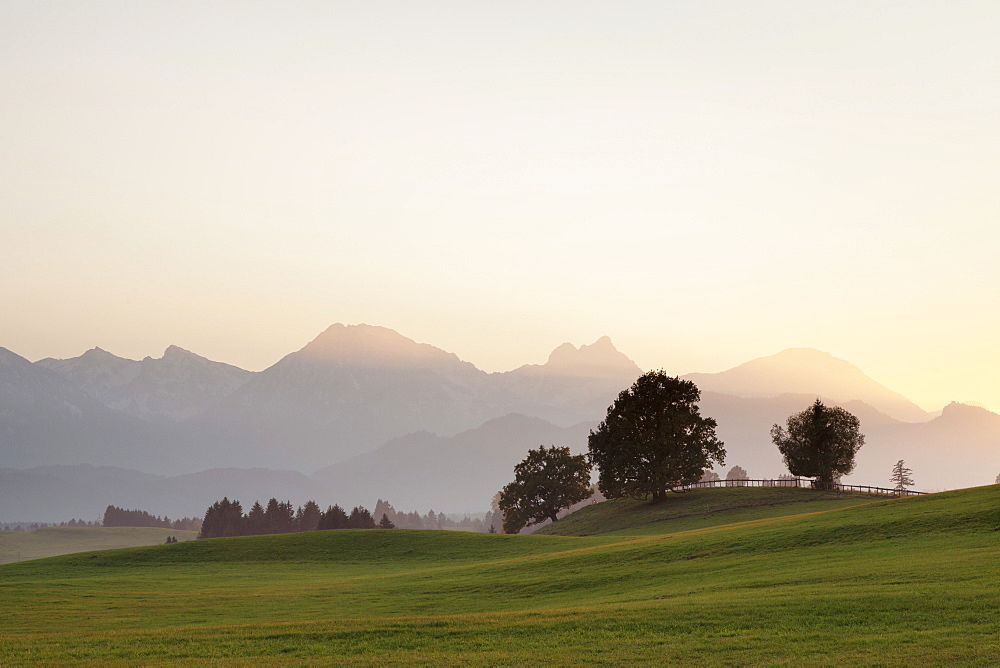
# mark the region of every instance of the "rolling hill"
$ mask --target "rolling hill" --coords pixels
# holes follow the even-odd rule
[[[996,511],[1000,487],[994,486],[780,517],[766,517],[653,535],[511,536],[451,532],[341,531],[211,540],[73,555],[0,566],[0,592],[6,604],[0,658],[3,663],[79,661],[101,663],[193,662],[274,664],[307,663],[482,665],[544,663],[553,665],[606,664],[939,664],[990,665],[1000,661],[1000,564],[994,557],[1000,541]]]

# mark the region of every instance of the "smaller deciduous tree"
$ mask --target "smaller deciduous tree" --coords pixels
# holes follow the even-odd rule
[[[498,505],[503,515],[503,526],[505,533],[517,533],[524,527],[550,519],[555,523],[559,511],[591,496],[590,479],[591,466],[585,455],[571,455],[568,447],[541,447],[530,451],[524,460],[514,467],[515,480],[504,487],[500,494]]]
[[[811,407],[788,418],[784,427],[774,423],[771,432],[772,440],[781,453],[790,473],[799,476],[815,477],[818,488],[831,489],[839,477],[850,473],[854,468],[856,454],[864,443],[864,436],[860,431],[859,419],[841,407],[827,407],[817,398]]]
[[[720,477],[718,473],[710,469],[704,472],[701,477],[700,482],[712,482],[719,481]]]
[[[745,469],[740,466],[736,465],[727,473],[727,481],[726,486],[746,486],[746,481],[749,478],[748,473]]]
[[[995,481],[995,484],[1000,484],[1000,474],[998,474]]]
[[[913,479],[909,476],[913,471],[905,466],[904,460],[900,460],[893,466],[891,480],[895,485],[895,492],[900,493],[905,491],[907,487],[914,484]]]

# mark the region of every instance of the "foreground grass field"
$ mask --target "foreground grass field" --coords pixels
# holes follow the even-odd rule
[[[370,664],[650,664],[654,663],[775,664],[996,665],[1000,657],[1000,489],[995,486],[802,514],[761,518],[658,535],[504,536],[450,532],[350,531],[215,540],[74,555],[0,567],[0,663],[92,663],[227,662],[247,665]]]
[[[543,535],[585,536],[600,534],[635,535],[655,535],[761,519],[824,511],[877,502],[885,498],[868,494],[826,491],[784,487],[754,488],[737,487],[721,488],[693,489],[671,496],[667,503],[653,504],[646,501],[630,499],[613,500],[585,507],[554,524],[542,528],[537,533]]]
[[[42,529],[21,532],[0,531],[0,564],[88,551],[155,545],[165,543],[168,536],[176,537],[178,541],[195,540],[198,532],[158,528],[133,527],[48,527]]]

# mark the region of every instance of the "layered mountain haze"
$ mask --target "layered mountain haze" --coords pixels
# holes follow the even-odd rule
[[[122,467],[78,465],[74,466],[46,466],[20,470],[0,468],[0,510],[3,518],[30,521],[64,521],[70,518],[99,519],[108,505],[149,510],[175,519],[183,516],[202,517],[207,507],[224,496],[243,501],[247,510],[256,499],[264,502],[272,496],[299,505],[310,499],[329,499],[333,492],[320,482],[299,472],[267,469],[214,469],[175,476],[154,475]]]
[[[234,444],[257,465],[293,467],[308,471],[352,456],[410,432],[422,430],[449,435],[478,425],[487,419],[508,410],[512,401],[489,385],[489,375],[452,354],[429,345],[417,343],[389,329],[364,325],[350,326],[333,325],[299,351],[288,355],[250,380],[222,402],[198,418],[195,424],[214,441]]]
[[[130,416],[107,407],[82,388],[52,370],[31,362],[4,348],[0,348],[0,465],[18,467],[46,464],[72,464],[93,462],[116,463],[132,466],[153,467],[163,465],[163,449],[167,442],[161,430]]]
[[[172,346],[159,359],[127,360],[96,348],[75,359],[30,361],[0,348],[0,462],[5,490],[17,490],[17,503],[63,513],[32,520],[90,517],[108,504],[146,506],[157,513],[192,513],[186,503],[227,494],[254,499],[306,490],[320,502],[369,503],[380,497],[402,507],[454,511],[484,509],[527,450],[542,445],[567,445],[577,452],[585,451],[587,431],[603,418],[610,403],[643,372],[604,336],[588,346],[559,345],[544,364],[526,365],[505,373],[487,373],[445,351],[378,326],[337,324],[260,373],[251,373]],[[728,453],[726,468],[740,464],[754,477],[774,477],[786,471],[769,435],[771,426],[804,409],[816,398],[844,407],[859,418],[867,440],[850,481],[885,486],[892,463],[905,458],[922,490],[989,484],[1000,470],[1000,416],[980,408],[953,403],[935,418],[846,362],[812,349],[793,349],[719,373],[687,375],[702,389],[701,413],[715,418]],[[56,465],[123,466],[136,471],[119,475],[82,468],[52,469]],[[0,494],[0,518],[9,518],[14,496]]]
[[[496,375],[501,387],[505,388],[516,401],[512,408],[515,412],[538,416],[559,425],[568,426],[584,421],[596,421],[602,418],[608,406],[622,389],[629,387],[642,372],[638,365],[616,349],[607,336],[598,339],[594,344],[576,347],[569,343],[562,344],[553,351],[544,365],[526,365],[509,372]]]
[[[349,499],[365,499],[373,485],[391,492],[392,502],[398,507],[444,509],[458,511],[473,511],[486,509],[493,494],[510,481],[514,466],[523,459],[528,449],[544,445],[567,446],[577,454],[586,451],[587,435],[597,422],[561,427],[538,418],[512,414],[491,420],[479,427],[450,437],[442,437],[423,432],[395,439],[373,451],[317,471],[314,477]]]

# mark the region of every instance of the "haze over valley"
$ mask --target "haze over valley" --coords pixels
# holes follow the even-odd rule
[[[389,499],[397,508],[482,513],[528,448],[557,444],[584,453],[589,432],[603,418],[609,403],[643,371],[606,337],[578,347],[566,342],[553,350],[547,362],[489,374],[451,353],[383,327],[334,324],[305,346],[260,372],[249,372],[171,345],[160,358],[128,360],[96,347],[70,360],[46,358],[33,362],[0,348],[0,505],[6,517],[46,521],[99,515],[106,505],[147,508],[172,516],[197,515],[222,495],[250,502],[276,495],[299,503],[315,498],[371,506],[377,498]],[[868,444],[859,452],[857,470],[844,481],[883,486],[893,463],[902,458],[916,471],[917,489],[934,490],[990,483],[1000,468],[1000,415],[957,402],[932,415],[847,362],[816,350],[800,348],[753,360],[722,373],[686,375],[702,389],[701,413],[718,420],[718,432],[729,453],[724,470],[739,464],[753,476],[775,478],[786,471],[768,430],[818,397],[859,416]]]

